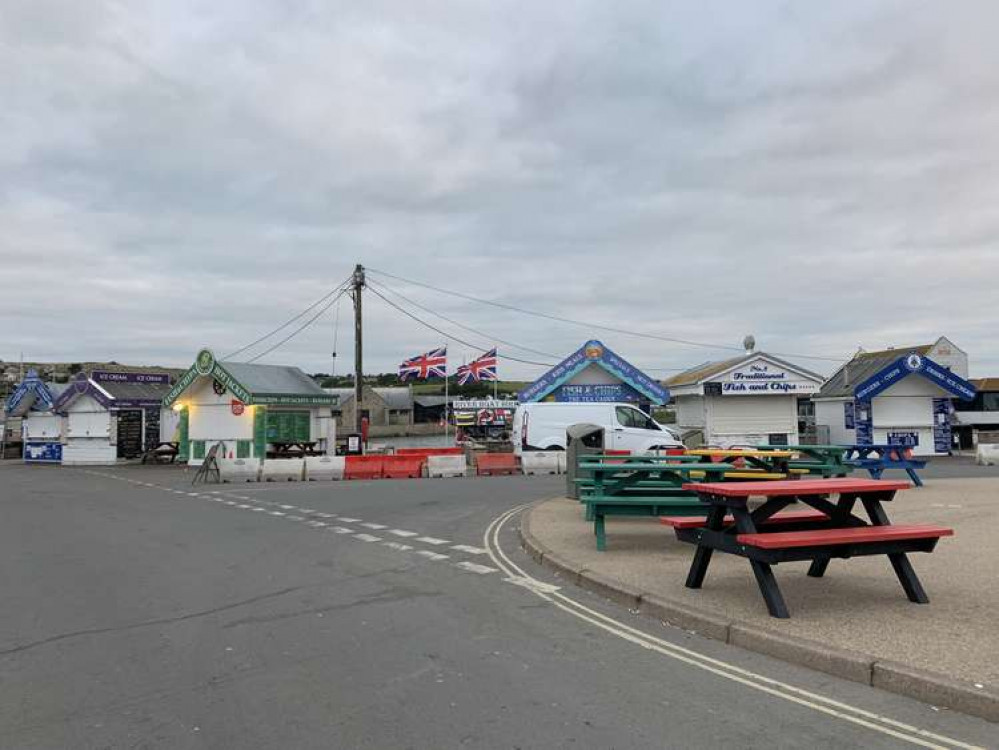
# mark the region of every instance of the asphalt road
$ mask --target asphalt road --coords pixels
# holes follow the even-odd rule
[[[500,516],[523,503],[560,493],[556,478],[505,478],[248,485],[191,489],[184,470],[140,467],[86,470],[4,465],[0,472],[0,749],[211,748],[797,748],[996,747],[997,726],[755,655],[641,618],[578,589],[545,587],[557,583],[521,554],[515,539],[516,515]]]

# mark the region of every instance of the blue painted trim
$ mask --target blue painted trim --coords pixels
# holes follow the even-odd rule
[[[24,411],[47,411],[53,409],[53,399],[50,391],[34,369],[30,369],[24,379],[10,395],[6,401],[5,408],[7,414],[18,416],[17,407],[28,395],[35,394],[35,401]]]
[[[519,393],[518,400],[522,402],[533,402],[540,401],[591,364],[596,364],[656,404],[666,403],[669,399],[669,393],[667,389],[616,354],[597,340],[589,340],[580,348]]]
[[[971,383],[924,356],[914,353],[898,359],[855,387],[854,396],[858,399],[868,401],[880,394],[909,375],[918,374],[956,397],[969,401],[976,397],[977,391]]]

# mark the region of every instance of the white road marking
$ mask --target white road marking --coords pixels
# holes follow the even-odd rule
[[[406,538],[407,537],[413,537],[418,535],[418,532],[414,532],[405,530],[397,529],[390,529],[388,533],[398,536]]]
[[[225,500],[224,503],[229,506],[234,506],[238,504],[234,501],[230,500]]]
[[[290,514],[286,516],[287,521],[288,520],[299,521],[304,521],[305,519],[304,517],[296,515],[292,515]]]
[[[363,519],[354,518],[342,517],[342,516],[338,519],[344,522],[351,523],[355,523],[360,521]]]
[[[399,542],[387,541],[382,544],[387,547],[400,551],[405,551],[412,550],[414,547]]]
[[[332,519],[338,517],[334,514],[326,513],[317,513],[318,516],[324,518]]]
[[[375,530],[379,530],[387,528],[386,525],[368,522],[359,524],[363,527]]]
[[[432,551],[428,550],[417,550],[415,554],[423,556],[435,561],[450,559],[448,555],[436,553]]]
[[[253,506],[245,504],[238,504],[237,507],[241,509],[249,509],[253,507]]]
[[[265,512],[267,511],[263,508],[259,507],[255,507],[251,508],[252,512]]]
[[[193,497],[199,497],[199,493],[193,492],[188,492],[187,495]]]
[[[365,542],[375,542],[382,541],[383,538],[372,535],[364,533],[358,533],[354,535],[354,538]]]
[[[338,534],[352,534],[354,533],[352,529],[340,526],[334,526],[329,529]]]
[[[280,511],[270,511],[269,514],[273,516],[283,516],[286,514]]]
[[[451,549],[472,554],[488,554],[488,550],[486,549],[469,545],[460,544],[456,545],[452,545]]]
[[[316,528],[322,528],[327,526],[326,522],[319,521],[311,521],[306,525]]]
[[[292,510],[296,508],[296,506],[292,505],[280,504],[277,506],[285,510]]]
[[[589,608],[561,593],[546,593],[534,586],[530,586],[534,593],[565,612],[643,648],[677,660],[754,689],[899,739],[919,746],[940,750],[956,747],[968,750],[985,750],[979,746],[975,746],[894,720],[889,717],[865,710],[739,667],[655,637]],[[535,580],[508,557],[499,544],[499,534],[506,522],[528,506],[522,505],[501,514],[486,529],[484,541],[493,562],[512,579]],[[515,580],[510,581],[519,585],[524,585]]]
[[[486,574],[499,571],[497,570],[499,569],[471,562],[463,561],[463,562],[454,563],[456,567],[479,574]]]
[[[418,537],[416,541],[418,541],[434,545],[444,545],[449,543],[448,540],[440,539],[427,536]]]
[[[301,509],[303,513],[310,514],[316,514],[317,511],[314,509],[302,508],[304,509]]]

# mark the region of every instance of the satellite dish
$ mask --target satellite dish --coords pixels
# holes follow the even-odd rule
[[[756,346],[756,342],[755,338],[751,335],[747,335],[743,340],[743,346],[747,353],[754,351]]]

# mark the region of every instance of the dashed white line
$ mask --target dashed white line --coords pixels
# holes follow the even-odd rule
[[[259,507],[252,507],[251,510],[253,512],[265,512],[267,511],[263,508]]]
[[[383,538],[372,535],[364,533],[359,533],[354,535],[354,538],[366,542],[375,542],[382,541]]]
[[[328,526],[325,522],[313,520],[308,522],[307,525],[316,528],[322,528]]]
[[[390,529],[388,533],[405,538],[417,536],[419,532],[414,532],[406,530],[396,529]]]
[[[408,551],[413,549],[412,545],[408,545],[398,542],[392,541],[389,541],[382,543],[387,547],[394,549],[398,551]]]
[[[296,515],[292,515],[290,514],[286,516],[287,521],[288,520],[297,521],[304,521],[305,519],[304,517]]]
[[[488,554],[488,550],[483,548],[462,544],[452,545],[451,549],[458,551],[479,555],[484,554]]]
[[[269,514],[273,516],[283,516],[286,514],[280,511],[270,511]]]
[[[342,516],[338,519],[344,522],[351,523],[355,523],[360,521],[363,519],[354,518],[342,517]]]
[[[366,528],[375,530],[379,530],[387,528],[386,525],[374,523],[367,522],[365,523],[361,523],[360,525]]]
[[[328,513],[316,513],[316,515],[322,518],[332,519],[338,517],[334,514]]]
[[[187,495],[193,497],[199,497],[199,493],[193,492],[188,492]]]
[[[449,559],[449,555],[437,553],[429,550],[417,550],[415,554],[428,558],[432,560],[437,561]]]
[[[448,540],[440,539],[432,537],[426,536],[421,536],[416,539],[416,541],[422,542],[438,546],[448,544]]]
[[[349,528],[340,526],[331,526],[330,530],[338,534],[354,534],[353,530]]]
[[[296,506],[292,505],[280,504],[277,506],[281,508],[284,510],[292,510],[296,508]]]
[[[456,567],[482,575],[495,572],[499,569],[488,566],[466,561],[455,563]]]
[[[251,509],[253,506],[245,504],[238,504],[237,507],[241,509]]]
[[[316,514],[317,511],[314,509],[304,508],[300,510],[303,511],[301,512],[308,514]]]

